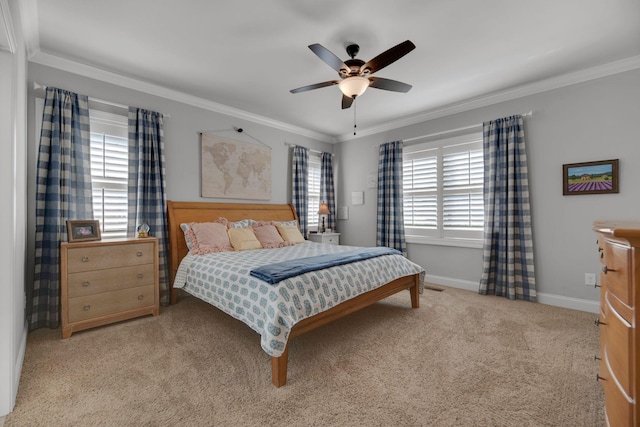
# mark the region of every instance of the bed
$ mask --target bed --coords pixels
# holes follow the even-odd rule
[[[215,291],[206,284],[207,291],[200,292],[194,284],[202,285],[203,279],[202,272],[209,270],[209,282],[220,282],[217,270],[204,267],[199,272],[196,262],[206,262],[218,264],[221,258],[235,259],[238,263],[237,257],[254,254],[256,260],[263,256],[262,264],[269,263],[274,259],[292,257],[291,253],[316,254],[328,251],[350,251],[349,247],[331,248],[327,245],[309,242],[283,248],[220,253],[200,256],[190,254],[181,224],[210,222],[222,217],[230,221],[246,220],[287,222],[297,220],[295,209],[288,204],[262,204],[183,202],[168,201],[169,251],[169,265],[171,289],[171,304],[177,303],[180,290],[176,283],[189,293],[208,302],[245,323],[261,334],[261,346],[271,357],[272,383],[278,387],[285,385],[287,380],[288,340],[363,308],[403,290],[409,290],[412,308],[419,308],[419,295],[424,275],[423,269],[398,255],[388,255],[362,261],[352,265],[367,273],[358,279],[357,291],[347,291],[352,282],[351,278],[344,279],[344,273],[339,266],[291,278],[275,284],[268,284],[254,277],[242,278],[243,283],[264,289],[274,298],[282,294],[289,300],[288,291],[295,293],[298,288],[302,293],[311,295],[311,291],[302,289],[303,283],[315,283],[318,289],[317,275],[332,276],[329,280],[349,295],[333,298],[338,302],[323,304],[322,308],[310,308],[306,302],[302,304],[294,298],[301,312],[307,312],[285,322],[278,316],[279,322],[275,321],[280,338],[266,337],[253,321],[254,314],[249,313],[249,321],[237,312],[251,312],[249,303],[244,310],[240,301],[229,298],[230,303],[220,305]],[[396,270],[397,264],[400,277],[388,276],[388,270]],[[231,285],[237,290],[249,294],[241,285]],[[280,300],[277,307],[288,310]],[[375,263],[386,263],[394,264],[377,267]],[[220,287],[219,294],[230,293]],[[340,280],[348,280],[349,284],[340,284]],[[286,323],[284,332],[279,329]],[[381,272],[372,275],[372,270]],[[295,308],[290,307],[292,314]]]

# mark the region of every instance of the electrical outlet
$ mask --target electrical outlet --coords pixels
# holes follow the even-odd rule
[[[585,273],[585,285],[592,286],[596,285],[596,275],[591,273]]]

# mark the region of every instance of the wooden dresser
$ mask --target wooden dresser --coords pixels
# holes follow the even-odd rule
[[[152,237],[147,238],[70,243],[61,243],[61,295],[62,317],[62,338],[68,338],[74,332],[108,324],[149,314],[159,315],[158,239]]]
[[[640,425],[640,412],[638,403],[640,376],[640,337],[638,333],[640,298],[640,221],[616,222],[594,222],[594,230],[599,233],[598,248],[602,265],[601,279],[600,314],[596,323],[600,330],[600,365],[597,377],[603,388],[605,396],[605,408],[608,425],[613,427],[634,426]]]

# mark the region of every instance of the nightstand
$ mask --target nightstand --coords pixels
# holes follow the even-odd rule
[[[313,242],[320,243],[328,244],[339,245],[339,239],[340,233],[318,233],[316,234],[309,234],[309,240]]]

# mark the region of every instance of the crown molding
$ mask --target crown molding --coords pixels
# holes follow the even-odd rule
[[[640,55],[639,55],[579,71],[565,74],[514,88],[440,107],[415,115],[388,122],[380,125],[359,130],[357,137],[349,133],[336,136],[336,142],[343,142],[400,128],[470,110],[524,97],[608,76],[640,68]]]
[[[20,0],[19,5],[22,25],[22,29],[27,49],[27,57],[31,58],[38,53],[40,49],[39,42],[38,11],[37,0]]]
[[[8,0],[0,0],[0,20],[2,28],[0,32],[0,51],[7,51],[13,54],[16,50],[15,34],[10,9],[8,4]]]
[[[558,76],[532,83],[436,108],[414,115],[387,122],[380,125],[358,130],[357,137],[349,133],[335,137],[272,119],[181,92],[125,76],[50,54],[37,51],[30,60],[32,62],[135,90],[165,98],[196,107],[263,125],[320,141],[330,143],[343,142],[392,130],[479,108],[580,83],[640,68],[640,55],[616,61],[587,69]],[[7,0],[0,0],[0,5],[5,4]]]
[[[302,136],[329,143],[334,143],[335,139],[328,135],[255,114],[171,89],[118,74],[57,56],[39,51],[30,60],[31,62],[102,81],[108,83],[157,96],[207,110],[256,123]]]

